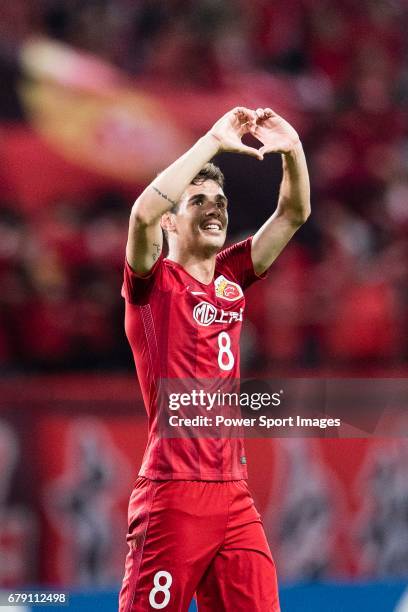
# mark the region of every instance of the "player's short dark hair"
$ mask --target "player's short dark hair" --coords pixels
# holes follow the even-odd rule
[[[202,183],[207,180],[212,180],[215,182],[223,189],[224,187],[225,178],[220,168],[214,164],[208,161],[200,171],[194,178],[191,182],[193,184],[198,185]]]
[[[223,189],[224,187],[225,179],[224,175],[219,167],[212,163],[208,161],[193,179],[190,184],[199,185],[203,183],[208,180],[211,180],[215,182]],[[176,213],[178,209],[178,203],[172,207],[171,212]]]

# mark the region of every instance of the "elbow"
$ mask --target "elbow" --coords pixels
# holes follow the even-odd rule
[[[292,227],[296,229],[300,228],[308,219],[311,213],[310,207],[303,209],[286,215],[287,219]]]
[[[303,225],[307,221],[310,216],[311,212],[311,205],[310,200],[308,197],[302,204],[302,205],[297,207],[293,212],[293,224],[299,227]]]
[[[138,198],[135,202],[132,208],[130,216],[130,223],[135,227],[144,228],[142,227],[147,227],[156,221],[157,219],[152,216],[151,211],[149,214],[149,207],[145,205],[145,204],[141,198]]]
[[[307,209],[303,210],[302,211],[296,220],[299,226],[303,225],[308,219],[310,217],[311,213],[310,205]]]
[[[286,222],[296,229],[303,225],[307,220],[311,213],[311,205],[309,196],[298,199],[280,198],[278,202],[277,211],[278,216],[284,218]]]

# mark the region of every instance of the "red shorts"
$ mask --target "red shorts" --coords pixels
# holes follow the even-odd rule
[[[199,611],[212,612],[279,612],[276,571],[260,518],[248,489],[246,481],[209,482],[205,481],[153,481],[139,476],[131,496],[129,507],[129,529],[127,539],[130,548],[126,560],[125,574],[119,600],[119,612],[143,612],[160,609],[166,612],[187,612],[195,592]]]

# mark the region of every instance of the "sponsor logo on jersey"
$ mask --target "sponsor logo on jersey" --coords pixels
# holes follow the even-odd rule
[[[193,308],[193,318],[200,326],[208,326],[214,323],[229,323],[238,322],[243,320],[243,309],[241,308],[237,311],[225,311],[222,309],[217,309],[214,305],[204,301],[202,301]]]
[[[193,312],[193,316],[196,322],[203,326],[207,326],[214,322],[216,318],[217,314],[217,308],[211,304],[205,302],[201,302],[195,306]]]
[[[234,301],[239,299],[243,297],[243,293],[241,287],[236,283],[229,280],[222,275],[214,281],[217,298],[218,297],[225,299],[229,301]]]

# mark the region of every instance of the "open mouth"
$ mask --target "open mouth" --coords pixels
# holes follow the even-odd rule
[[[222,232],[223,228],[221,223],[217,221],[208,221],[208,222],[201,224],[200,227],[203,231],[214,233],[218,233]]]

